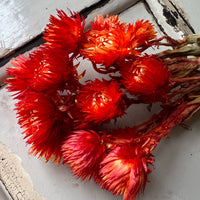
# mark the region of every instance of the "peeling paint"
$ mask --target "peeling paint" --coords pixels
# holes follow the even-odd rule
[[[175,12],[169,10],[165,7],[163,9],[163,14],[166,18],[166,22],[170,25],[176,27],[174,26],[178,26],[177,25],[178,14]],[[175,13],[176,13],[177,17],[175,19],[174,14]]]
[[[163,15],[166,19],[166,22],[170,25],[174,27],[175,31],[184,30],[185,34],[186,35],[190,34],[194,34],[195,32],[193,28],[188,20],[188,18],[186,18],[186,14],[184,12],[177,3],[176,1],[172,0],[159,0],[158,2],[162,5],[163,9]]]
[[[145,3],[148,10],[152,15],[157,24],[163,33],[163,34],[168,35],[174,38],[178,39],[183,37],[184,36],[195,33],[194,32],[194,30],[183,11],[177,3],[176,1],[172,0],[145,0]]]
[[[6,189],[12,198],[14,200],[25,200],[23,199],[30,200],[45,200],[45,198],[41,196],[34,190],[32,182],[29,175],[28,175],[22,167],[20,161],[19,157],[17,156],[9,150],[7,146],[1,143],[0,144],[0,178]]]

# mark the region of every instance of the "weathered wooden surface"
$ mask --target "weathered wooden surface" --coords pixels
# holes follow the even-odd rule
[[[163,33],[177,39],[186,35],[193,34],[194,30],[191,25],[185,13],[184,12],[176,2],[177,1],[171,0],[146,0],[146,3],[148,7],[148,9],[151,13],[159,27]]]
[[[0,20],[1,24],[0,29],[0,58],[1,58],[14,51],[18,48],[25,44],[29,41],[34,38],[42,32],[45,26],[48,21],[50,14],[56,14],[56,9],[62,9],[69,14],[68,8],[74,11],[80,11],[85,8],[90,6],[93,4],[98,2],[100,0],[75,0],[71,1],[57,0],[33,0],[35,1],[27,0],[0,0]]]
[[[182,8],[186,14],[186,17],[190,22],[196,33],[200,33],[200,24],[199,20],[200,12],[199,13],[200,1],[198,0],[190,0],[192,1],[186,0],[176,0],[177,2]]]
[[[8,149],[5,145],[0,142],[0,178],[6,189],[9,193],[13,200],[45,200],[45,198],[41,196],[34,190],[33,185],[29,176],[25,171],[21,165],[19,158]]]

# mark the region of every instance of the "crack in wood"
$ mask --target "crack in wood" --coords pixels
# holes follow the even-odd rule
[[[14,50],[7,55],[6,55],[1,58],[0,59],[0,67],[4,66],[7,63],[14,57],[16,57],[21,54],[25,53],[25,52],[30,50],[36,46],[38,46],[44,43],[45,42],[43,39],[43,33],[39,34],[34,38],[22,46]],[[79,12],[85,18],[86,18],[93,12],[97,13],[96,12],[96,10],[99,9],[103,8],[105,5],[110,3],[111,4],[116,1],[123,9],[118,8],[119,12],[115,11],[115,14],[118,14],[128,8],[134,5],[139,0],[127,0],[122,3],[117,2],[121,0],[101,0],[96,3],[95,3],[90,6],[83,9]],[[124,7],[123,5],[124,3]]]
[[[174,8],[178,13],[179,15],[185,23],[190,29],[193,34],[195,34],[195,30],[194,29],[190,23],[187,16],[186,15],[186,14],[183,10],[178,4],[179,3],[176,3],[170,0],[170,2]]]
[[[168,0],[160,0],[158,1],[163,7],[163,14],[166,18],[166,22],[170,25],[174,27],[177,30],[181,30],[186,34],[184,35],[194,34],[195,32],[193,28],[189,22],[186,18],[186,14],[184,12],[180,7],[176,1]]]
[[[88,18],[86,17],[94,10],[102,7],[111,1],[112,0],[100,0],[100,1],[90,6],[85,8],[79,12],[84,18]]]
[[[0,57],[0,67],[4,66],[11,58],[16,57],[21,54],[26,53],[24,52],[28,51],[36,46],[38,46],[44,43],[43,37],[43,33],[39,34],[34,38],[22,46],[14,50],[9,52],[9,53],[2,57]],[[94,10],[102,7],[112,0],[101,0],[96,3],[92,4],[92,5],[81,10],[79,13],[85,17],[83,18],[87,18],[87,16]]]
[[[158,21],[158,19],[154,13],[154,12],[151,8],[151,7],[147,1],[148,0],[143,0],[145,8],[146,8],[147,12],[149,12],[149,13],[152,17],[156,24],[160,30],[164,35],[167,35],[164,28],[163,27]]]

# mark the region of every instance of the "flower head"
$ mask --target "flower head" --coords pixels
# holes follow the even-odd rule
[[[88,83],[81,89],[80,93],[77,97],[78,102],[77,105],[85,115],[85,120],[90,122],[99,123],[121,116],[124,112],[124,107],[122,99],[122,96],[123,92],[119,90],[119,85],[118,83],[113,81],[111,82],[105,80],[101,81],[97,79],[94,82]]]
[[[117,147],[107,155],[101,163],[100,173],[102,180],[101,187],[113,192],[116,195],[120,195],[124,194],[123,199],[126,200],[134,200],[139,192],[143,192],[147,181],[147,175],[152,171],[148,168],[148,164],[152,164],[153,160],[150,155],[146,155],[146,154],[139,145],[125,144]]]
[[[135,24],[129,24],[126,34],[127,39],[129,40],[128,46],[131,50],[132,49],[136,48],[139,52],[145,47],[151,46],[150,42],[151,40],[156,38],[156,32],[154,29],[153,25],[147,20],[148,21],[141,20],[137,20]]]
[[[97,15],[99,16],[95,17],[94,22],[92,22],[90,23],[92,28],[92,30],[103,31],[101,30],[106,30],[110,31],[117,28],[124,30],[128,27],[127,23],[123,23],[119,20],[119,16],[117,15],[113,15],[109,16],[108,13],[104,19],[104,16],[102,15]]]
[[[168,71],[168,67],[161,61],[152,56],[147,56],[147,55],[143,57],[139,57],[129,66],[127,65],[121,69],[122,81],[122,82],[124,86],[131,94],[140,96],[140,97],[149,101],[149,102],[160,101],[164,101],[166,93],[169,91],[169,80],[170,74]]]
[[[138,20],[135,24],[128,24],[120,22],[118,16],[109,16],[107,15],[105,19],[103,16],[98,16],[92,24],[91,22],[92,29],[85,33],[84,39],[81,49],[81,53],[83,56],[96,64],[101,64],[107,67],[122,62],[127,58],[132,58],[136,56],[136,55],[140,55],[143,50],[150,46],[151,46],[150,41],[156,37],[156,33],[153,28],[152,24],[147,21],[142,20]]]
[[[62,105],[61,102],[59,106],[60,99],[54,97],[52,98],[46,94],[33,92],[28,92],[16,105],[16,109],[19,120],[19,123],[27,140],[27,143],[32,145],[29,152],[35,155],[39,154],[39,157],[44,157],[48,161],[53,158],[55,163],[60,162],[62,154],[61,153],[61,146],[68,133],[72,130],[73,126],[72,121],[65,110],[65,113],[62,108],[67,105]]]
[[[67,82],[72,72],[73,66],[69,61],[68,55],[61,50],[53,48],[40,47],[29,55],[29,59],[21,55],[11,62],[14,66],[7,69],[7,73],[13,77],[6,80],[11,85],[8,87],[10,91],[17,91],[23,96],[26,91],[32,90],[40,92],[53,92],[64,89]]]
[[[58,47],[62,49],[63,49],[69,53],[73,53],[77,51],[77,49],[79,46],[83,32],[84,27],[85,23],[84,19],[77,13],[73,13],[71,12],[72,17],[67,16],[65,12],[61,10],[57,10],[58,16],[58,18],[54,16],[51,15],[50,20],[49,20],[51,24],[47,25],[47,28],[45,29],[44,38],[47,42],[46,46],[47,45],[51,47]]]
[[[86,33],[87,41],[82,44],[81,54],[86,58],[88,58],[88,59],[96,64],[101,64],[106,66],[107,67],[112,65],[120,58],[125,56],[128,52],[124,45],[125,35],[124,31],[120,30],[122,29],[116,29],[118,30],[112,29],[114,30],[104,30],[100,31],[96,30],[92,30]]]
[[[62,154],[64,158],[64,163],[68,163],[71,169],[73,170],[74,174],[81,178],[83,180],[88,177],[88,181],[97,172],[99,168],[99,164],[102,159],[105,149],[100,137],[97,132],[90,130],[91,131],[79,130],[73,132],[64,143],[62,146]]]

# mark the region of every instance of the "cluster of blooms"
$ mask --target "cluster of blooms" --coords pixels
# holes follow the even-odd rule
[[[90,30],[84,30],[85,20],[77,13],[71,13],[71,18],[62,11],[58,10],[58,16],[50,16],[50,23],[45,30],[44,37],[46,42],[30,54],[28,58],[21,55],[14,60],[12,66],[7,71],[10,76],[7,80],[9,91],[14,92],[14,98],[18,100],[16,104],[16,111],[27,143],[31,145],[30,152],[49,161],[51,158],[56,163],[67,163],[75,175],[83,180],[93,178],[97,184],[116,195],[123,195],[124,200],[134,200],[139,193],[144,191],[148,174],[152,172],[154,159],[152,152],[162,138],[167,136],[174,126],[183,122],[189,118],[200,109],[200,58],[190,55],[200,55],[199,35],[188,36],[182,40],[175,40],[166,36],[158,39],[153,26],[149,21],[139,20],[132,24],[122,23],[117,15],[104,17],[100,15],[92,22]],[[133,104],[142,103],[151,105],[156,102],[160,102],[161,111],[151,117],[148,121],[133,127],[121,128],[108,131],[100,130],[101,125],[126,114],[126,109]],[[79,74],[77,61],[78,57],[89,60],[97,72],[111,75],[109,80],[101,79],[89,80],[84,84],[80,82],[85,73]],[[153,55],[149,55],[143,52],[150,47],[164,45],[173,47],[172,49]]]

